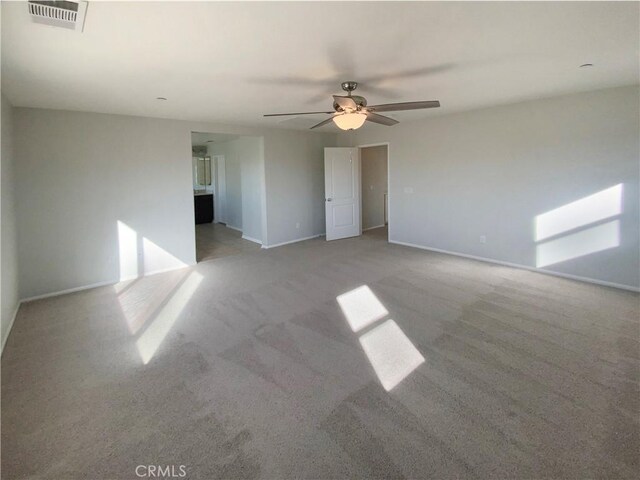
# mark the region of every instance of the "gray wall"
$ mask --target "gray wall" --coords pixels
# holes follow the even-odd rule
[[[168,254],[163,258],[147,259],[138,269],[139,274],[195,263],[193,198],[192,191],[190,131],[165,121],[122,116],[17,108],[15,113],[18,184],[26,187],[18,190],[17,207],[21,295],[27,297],[99,283],[117,281],[121,276],[118,222],[123,222],[141,239],[146,238]],[[138,251],[139,263],[143,262],[144,251]]]
[[[262,233],[263,227],[262,223],[264,191],[264,139],[261,137],[241,137],[238,141],[238,155],[241,160],[242,215],[242,231],[244,237],[263,242]]]
[[[255,236],[267,245],[324,232],[323,201],[323,147],[335,144],[336,136],[317,133],[233,126],[218,124],[91,113],[24,108],[14,108],[16,166],[16,184],[29,186],[17,191],[17,220],[20,297],[25,298],[103,283],[117,282],[121,277],[118,221],[123,222],[139,237],[154,243],[165,254],[144,262],[144,252],[139,251],[139,275],[195,262],[195,246],[192,179],[191,132],[211,132],[264,138],[264,142],[254,139],[265,162],[257,167],[252,159],[244,203],[253,204],[257,196],[262,197],[260,221],[256,220],[258,209],[250,208],[252,218],[247,235],[252,236],[261,229],[262,235]],[[302,229],[290,228],[294,218],[302,224]],[[266,179],[261,169],[269,165],[270,172]],[[274,205],[267,217],[267,203]],[[266,235],[273,233],[275,241]]]
[[[364,230],[384,225],[384,195],[387,191],[387,145],[369,147],[361,149],[362,191],[362,227]]]
[[[224,155],[225,159],[226,179],[226,213],[227,225],[231,226],[242,231],[243,235],[262,242],[262,211],[264,168],[264,162],[263,141],[262,137],[242,137],[224,142],[212,144],[207,148],[210,155]]]
[[[226,196],[226,224],[238,230],[243,230],[242,205],[241,161],[238,155],[238,139],[225,142],[217,143],[207,148],[210,155],[223,155],[225,158],[225,174]]]
[[[267,137],[264,142],[267,197],[266,209],[267,213],[269,246],[298,239],[323,234],[325,230],[324,199],[324,147],[336,146],[337,134],[321,134],[313,132],[281,130]],[[298,222],[300,228],[295,228]]]
[[[1,338],[0,351],[4,347],[19,301],[16,224],[15,211],[15,187],[16,183],[15,174],[13,138],[14,134],[13,123],[13,108],[3,95],[0,95],[1,111],[0,125],[1,129],[0,176],[0,208],[1,212],[0,231],[0,314]]]
[[[498,260],[536,268],[539,244],[535,238],[535,221],[537,216],[619,184],[623,184],[623,211],[620,215],[565,232],[555,238],[566,248],[584,248],[598,230],[593,228],[603,222],[618,221],[620,245],[543,267],[547,270],[637,288],[640,284],[638,195],[640,146],[639,92],[638,85],[551,98],[487,109],[436,117],[423,121],[390,127],[369,126],[352,136],[341,135],[341,145],[360,145],[390,141],[390,240]],[[483,234],[486,238],[485,245],[478,240]],[[447,99],[440,99],[445,109]]]

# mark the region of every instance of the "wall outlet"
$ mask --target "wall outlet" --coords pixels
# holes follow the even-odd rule
[[[481,235],[479,240],[481,244],[486,244],[487,240],[486,236],[485,235]]]
[[[300,223],[298,223],[300,222],[296,223],[296,229],[299,229],[300,227]]]

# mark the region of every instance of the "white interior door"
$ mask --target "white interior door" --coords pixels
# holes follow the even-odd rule
[[[360,202],[360,161],[359,148],[325,148],[325,202],[326,224],[326,240],[334,240],[361,235]]]

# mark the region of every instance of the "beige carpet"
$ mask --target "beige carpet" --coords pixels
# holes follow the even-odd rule
[[[242,232],[227,227],[221,224],[210,223],[196,225],[196,256],[198,262],[235,255],[243,253],[258,251],[262,246],[254,242],[242,239]]]
[[[387,244],[383,232],[373,232],[360,238],[331,242],[317,239],[266,251],[256,250],[201,263],[197,267],[149,277],[131,282],[29,303],[22,306],[2,358],[2,478],[132,479],[137,465],[184,466],[189,478],[492,478],[637,478],[639,463],[639,295],[628,292]]]

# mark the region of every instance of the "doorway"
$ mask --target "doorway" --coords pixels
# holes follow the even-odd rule
[[[389,210],[389,158],[388,151],[390,145],[386,144],[360,146],[361,170],[361,217],[363,235],[388,240]]]
[[[261,212],[261,196],[254,193],[262,182],[262,138],[225,134],[201,132],[191,132],[192,152],[192,166],[195,230],[196,261],[201,262],[260,249],[262,224],[261,217],[256,217],[255,212]]]
[[[326,241],[330,241],[365,235],[369,238],[389,240],[390,209],[389,204],[389,143],[383,143],[353,147],[325,147],[324,152]]]

